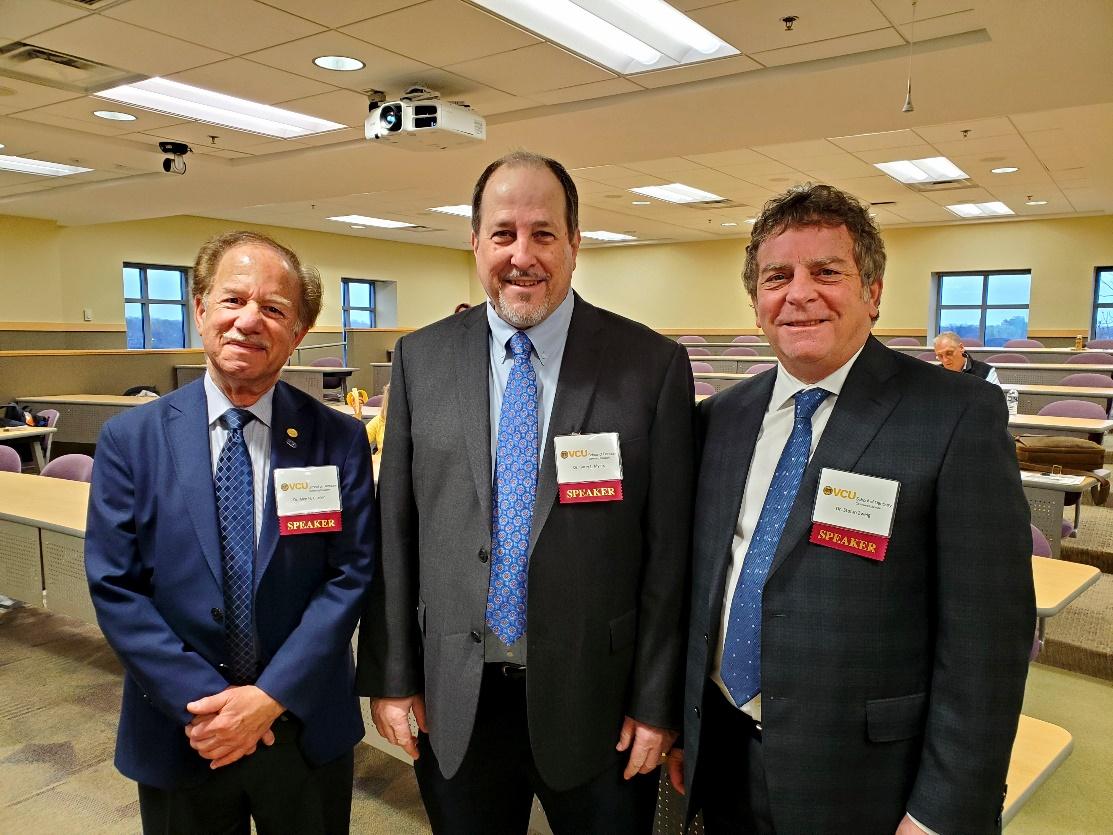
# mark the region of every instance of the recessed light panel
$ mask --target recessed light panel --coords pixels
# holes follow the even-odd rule
[[[585,231],[581,232],[581,236],[588,239],[611,242],[626,241],[636,240],[635,236],[601,230],[596,231]]]
[[[65,176],[88,172],[94,169],[14,156],[0,155],[0,170],[43,176]]]
[[[662,186],[649,186],[629,189],[634,193],[673,203],[687,203],[720,201],[725,199],[718,195],[678,183],[674,183]]]
[[[1018,167],[1010,166],[1005,166],[991,169],[991,173],[998,174],[1004,174],[1015,173],[1020,169]]]
[[[1043,200],[1028,200],[1025,205],[1032,206],[1040,206],[1047,205],[1049,201]]]
[[[124,112],[107,110],[96,110],[92,113],[96,117],[111,121],[134,121],[138,118],[132,114]]]
[[[946,157],[934,157],[914,160],[899,160],[875,164],[876,167],[900,182],[908,184],[966,179],[967,175]]]
[[[357,71],[364,68],[365,63],[357,59],[345,56],[320,56],[314,59],[313,63],[320,68],[335,71],[348,72],[353,71]]]
[[[1014,215],[1013,211],[1002,202],[997,201],[982,203],[972,203],[947,205],[946,208],[961,218],[991,217],[1009,215]]]
[[[349,215],[345,216],[336,216],[327,218],[328,220],[346,223],[390,229],[399,228],[411,227],[415,225],[410,223],[390,220],[358,215]]]
[[[470,218],[472,213],[470,205],[462,204],[458,205],[453,205],[433,207],[427,210],[431,211],[454,216]]]

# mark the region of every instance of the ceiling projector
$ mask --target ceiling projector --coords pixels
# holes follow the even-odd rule
[[[365,123],[365,137],[369,140],[376,140],[415,150],[440,150],[486,140],[486,120],[466,107],[438,100],[407,101],[401,100],[372,105]]]

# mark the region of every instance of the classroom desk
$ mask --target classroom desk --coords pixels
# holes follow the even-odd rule
[[[1067,375],[1078,373],[1096,373],[1113,377],[1113,365],[1105,364],[1098,365],[1065,363],[992,363],[1002,384],[1007,385],[1016,383],[1027,384],[1057,384]]]
[[[718,372],[696,372],[692,374],[695,380],[700,380],[710,383],[715,389],[718,392],[726,389],[738,382],[756,376],[748,373]]]
[[[341,413],[354,418],[353,408],[344,403],[330,402],[326,404],[330,408]],[[382,408],[378,406],[365,406],[362,411],[362,419],[364,423],[370,422],[371,418],[378,415]]]
[[[1019,395],[1019,407],[1021,412],[1032,414],[1038,413],[1041,408],[1056,400],[1074,399],[1097,403],[1110,413],[1113,402],[1113,387],[1108,388],[1092,386],[1068,386],[1036,383],[1034,384],[1006,384],[1006,387],[1016,389]]]
[[[1069,483],[1035,472],[1020,470],[1022,487],[1030,508],[1031,521],[1046,537],[1051,547],[1053,556],[1059,557],[1062,534],[1062,518],[1066,493],[1081,493],[1091,488],[1095,482],[1092,478],[1083,478],[1079,483]],[[1080,519],[1080,506],[1076,503],[1075,510],[1074,528],[1078,527]],[[1099,474],[1108,477],[1108,470],[1098,470]]]
[[[59,411],[58,432],[53,440],[64,443],[95,444],[105,422],[114,416],[137,406],[149,403],[156,399],[149,397],[97,394],[65,394],[53,395],[20,396],[16,399],[18,403],[37,412],[47,408]]]
[[[1041,645],[1044,639],[1046,618],[1056,615],[1086,590],[1095,584],[1101,575],[1100,570],[1094,566],[1063,561],[1046,557],[1032,556],[1033,577],[1036,591],[1036,607],[1038,619],[1038,635]]]
[[[1012,751],[1007,777],[1007,789],[1002,816],[1002,825],[1006,826],[1023,805],[1069,755],[1073,748],[1073,739],[1070,733],[1061,727],[1022,714],[1019,718],[1019,724]]]
[[[1100,444],[1102,436],[1113,430],[1113,419],[1079,418],[1018,414],[1009,416],[1009,429],[1035,429],[1070,435],[1085,435]]]
[[[57,433],[57,429],[53,427],[0,427],[0,444],[18,440],[23,440],[31,438],[38,439]],[[31,446],[36,465],[39,472],[43,469],[48,462],[48,458],[41,444],[35,441]]]
[[[324,375],[337,376],[345,379],[359,369],[344,367],[309,366],[286,365],[282,367],[281,379],[288,384],[305,392],[315,399],[323,401],[324,397],[323,379]],[[203,363],[194,365],[175,365],[176,384],[179,388],[203,375],[206,367]]]

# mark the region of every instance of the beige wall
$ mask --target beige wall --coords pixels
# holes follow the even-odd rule
[[[63,322],[61,276],[58,247],[60,236],[55,222],[0,215],[0,300],[0,321]]]

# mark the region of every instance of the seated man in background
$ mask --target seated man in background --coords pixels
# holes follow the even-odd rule
[[[1000,383],[996,370],[987,363],[974,359],[966,354],[964,346],[959,335],[951,331],[939,333],[934,342],[934,349],[936,357],[947,370],[972,374],[980,377],[995,385]]]

